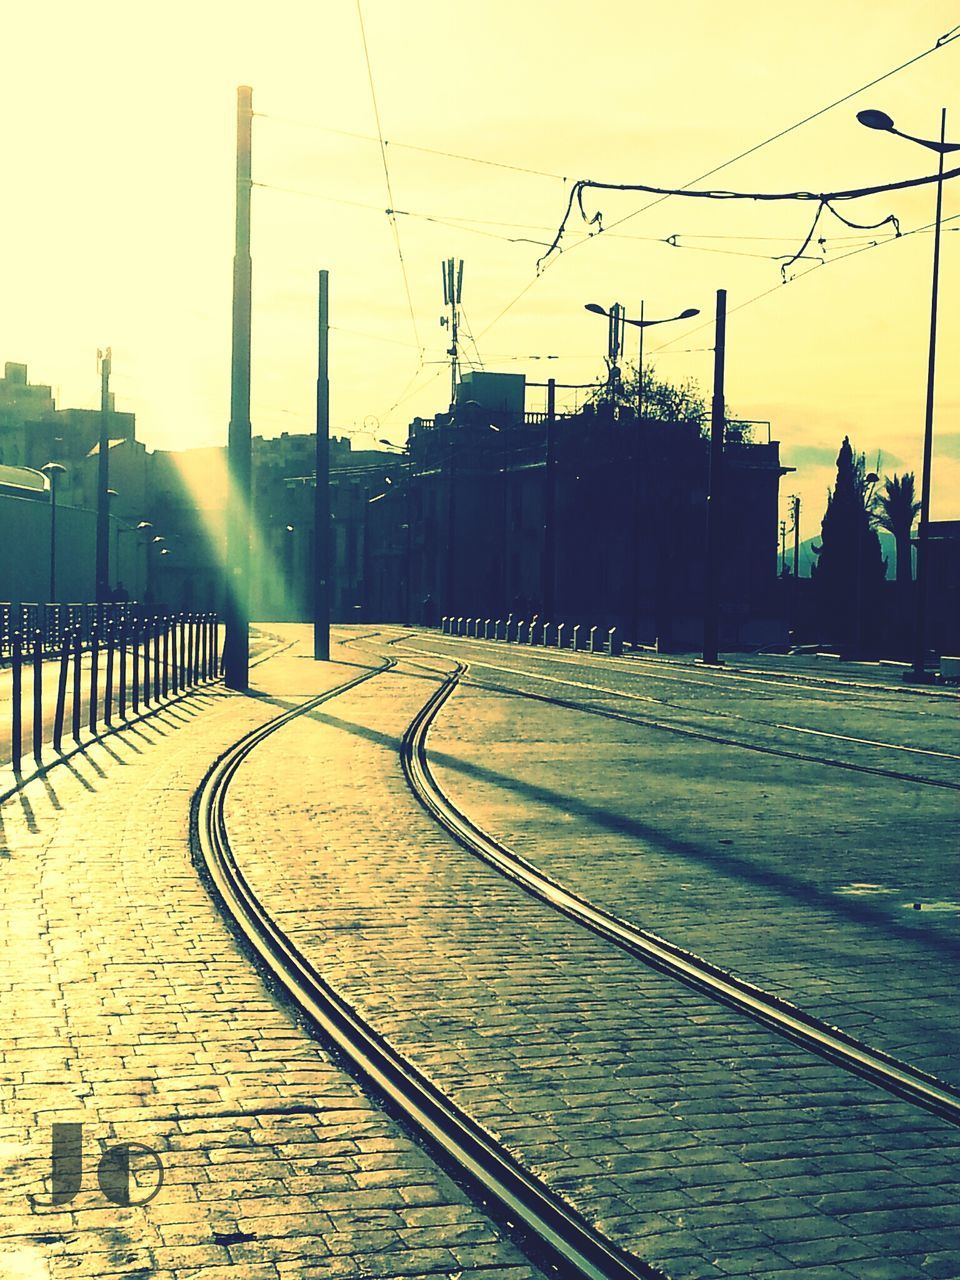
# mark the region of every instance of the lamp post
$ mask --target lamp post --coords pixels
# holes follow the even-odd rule
[[[644,315],[645,301],[641,299],[641,311],[639,320],[626,317],[620,304],[614,304],[609,311],[595,303],[585,304],[585,309],[594,314],[606,315],[610,321],[610,353],[607,359],[611,361],[611,378],[615,368],[615,359],[622,351],[622,326],[628,324],[639,328],[637,412],[638,420],[642,419],[643,399],[643,353],[644,331],[647,327],[694,317],[700,313],[698,308],[689,308],[675,316],[656,319],[646,319]]]
[[[938,156],[938,167],[931,298],[931,313],[928,356],[921,493],[917,545],[914,645],[912,667],[903,677],[913,682],[925,682],[927,678],[925,666],[926,645],[925,641],[928,537],[931,475],[939,276],[944,154],[960,150],[960,143],[946,143],[946,108],[941,109],[940,141],[919,138],[897,130],[891,117],[878,110],[864,110],[857,114],[857,120],[868,128],[888,132],[936,152]]]
[[[57,477],[65,472],[66,468],[60,463],[52,461],[42,466],[41,471],[48,476],[50,487],[51,516],[50,523],[50,562],[49,603],[56,603],[56,485]]]
[[[643,404],[643,352],[644,332],[647,327],[693,317],[699,314],[699,308],[688,308],[675,316],[656,319],[645,319],[645,302],[641,299],[641,312],[639,320],[626,317],[620,305],[616,304],[608,311],[596,303],[585,304],[585,309],[594,314],[607,315],[610,321],[611,351],[613,350],[613,336],[617,335],[617,353],[622,350],[622,338],[623,326],[628,324],[639,328],[638,379],[637,394],[637,417],[638,425],[642,420]],[[630,461],[631,483],[631,501],[634,527],[631,542],[631,642],[635,649],[639,642],[639,467],[639,447],[637,442],[633,447]],[[614,356],[608,356],[611,363],[611,387],[613,388]],[[616,370],[616,381],[620,371]]]

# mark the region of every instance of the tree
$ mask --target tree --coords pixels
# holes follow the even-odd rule
[[[702,428],[709,428],[709,415],[704,397],[695,381],[691,379],[679,385],[659,379],[646,363],[643,373],[643,418],[673,423],[694,422]],[[615,405],[619,408],[636,411],[638,402],[638,372],[635,365],[628,364],[624,375],[612,386],[607,382],[592,395],[590,402],[598,406]]]
[[[883,490],[876,495],[873,504],[874,521],[894,536],[896,549],[896,573],[897,607],[890,623],[889,634],[898,652],[907,653],[911,628],[910,617],[910,606],[912,582],[912,557],[911,534],[915,518],[920,508],[920,503],[915,496],[915,481],[913,473],[909,472],[900,477],[895,473],[893,477],[885,477]]]
[[[896,549],[896,578],[899,593],[906,594],[912,581],[912,561],[911,534],[916,516],[920,509],[920,503],[915,494],[915,477],[911,471],[901,477],[894,473],[893,477],[884,476],[884,488],[874,497],[873,510],[875,522],[894,536]]]
[[[885,568],[880,546],[867,505],[867,487],[864,454],[855,454],[846,436],[837,458],[837,476],[834,488],[828,494],[827,506],[821,525],[821,542],[813,548],[817,559],[811,570],[823,637],[839,646],[843,653],[859,652],[872,647]]]

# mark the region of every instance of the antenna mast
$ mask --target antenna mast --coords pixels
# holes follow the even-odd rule
[[[462,293],[463,261],[450,258],[442,262],[442,272],[444,295],[444,305],[450,308],[450,315],[441,317],[441,325],[450,327],[451,332],[451,342],[447,352],[451,359],[451,408],[455,402],[459,371],[458,344],[459,309]]]

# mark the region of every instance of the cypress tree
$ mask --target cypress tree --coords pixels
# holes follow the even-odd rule
[[[836,486],[828,494],[827,507],[822,521],[820,545],[813,547],[817,557],[812,574],[822,638],[838,647],[843,654],[868,652],[875,648],[885,563],[866,503],[867,489],[864,454],[855,455],[846,436],[837,458]]]

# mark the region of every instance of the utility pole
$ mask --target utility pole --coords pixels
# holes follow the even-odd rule
[[[328,576],[330,560],[329,421],[328,309],[329,305],[328,270],[320,270],[319,275],[318,304],[318,371],[316,393],[316,463],[314,520],[314,660],[330,660],[330,592]]]
[[[787,524],[786,520],[780,520],[780,577],[786,577],[786,542]]]
[[[552,377],[547,384],[547,411],[545,423],[545,468],[544,521],[542,574],[542,597],[544,622],[554,621],[555,601],[555,506],[556,502],[555,479],[554,439],[556,418],[556,381]]]
[[[111,347],[102,352],[98,351],[100,366],[101,390],[99,428],[95,576],[96,600],[101,603],[110,599],[109,574],[109,499],[107,491],[109,486],[109,421],[110,403],[109,382],[111,370]]]
[[[442,270],[444,293],[444,304],[450,308],[450,316],[441,318],[441,325],[448,326],[451,332],[451,344],[447,352],[451,359],[451,390],[450,403],[452,408],[455,402],[459,375],[458,340],[459,310],[462,295],[463,261],[449,258],[442,265]]]
[[[795,580],[799,579],[800,508],[801,502],[799,495],[792,495],[793,551],[793,575]]]
[[[613,303],[609,309],[608,340],[608,392],[611,403],[611,409],[615,411],[617,394],[620,382],[619,359],[623,351],[624,325],[625,310],[620,303]]]
[[[719,621],[718,614],[720,551],[720,523],[722,498],[724,430],[725,426],[724,374],[725,356],[726,290],[720,288],[717,292],[714,374],[711,420],[709,480],[707,503],[703,645],[703,663],[714,665],[719,664]]]
[[[231,411],[228,439],[228,461],[229,483],[227,523],[227,575],[225,609],[224,679],[228,689],[245,690],[248,685],[249,661],[249,572],[250,544],[251,446],[250,397],[252,261],[250,251],[250,223],[252,176],[252,89],[242,85],[237,92],[236,218],[233,293]]]

